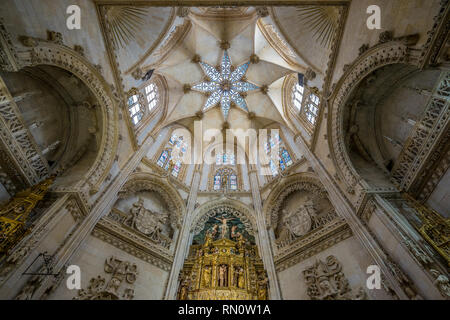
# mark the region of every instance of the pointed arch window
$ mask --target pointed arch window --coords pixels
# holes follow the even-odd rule
[[[293,106],[296,108],[297,112],[300,112],[303,100],[304,91],[304,87],[297,83],[293,86],[292,97]]]
[[[234,153],[228,151],[226,152],[220,153],[216,155],[216,164],[217,166],[228,165],[234,165],[236,164],[235,157]]]
[[[139,94],[137,93],[138,94],[131,95],[128,100],[128,105],[130,116],[134,125],[137,125],[141,120],[143,116],[143,113],[141,105],[139,101]]]
[[[148,110],[151,111],[157,106],[159,98],[158,92],[158,88],[156,84],[155,83],[151,83],[145,87],[145,93],[147,101],[148,106]]]
[[[184,141],[182,136],[178,136],[174,134],[169,140],[168,145],[169,143],[169,148],[163,150],[160,155],[157,161],[157,165],[167,171],[172,166],[171,174],[175,177],[178,177],[181,169],[182,164],[181,160],[185,153],[187,149],[187,145]]]
[[[223,190],[225,188],[228,190],[236,190],[238,189],[238,185],[237,176],[236,172],[230,168],[220,168],[215,172],[214,179],[213,187],[215,191]]]
[[[318,96],[314,94],[310,94],[309,97],[308,102],[306,103],[304,112],[308,121],[313,125],[315,124],[317,119],[319,107],[320,100]]]
[[[279,150],[278,151],[278,164],[276,159],[272,158],[269,162],[269,167],[273,176],[279,175],[279,170],[284,171],[294,163],[289,152],[285,146],[283,141],[278,134],[269,138],[269,142],[265,144],[265,150],[267,155],[271,156],[271,152],[274,147],[278,146]]]

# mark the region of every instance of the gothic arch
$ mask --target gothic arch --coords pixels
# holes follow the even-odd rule
[[[241,219],[242,223],[248,227],[248,232],[253,235],[256,235],[257,231],[257,226],[253,210],[243,203],[239,201],[226,198],[224,198],[217,200],[208,202],[200,206],[193,212],[193,216],[190,230],[194,235],[202,230],[204,225],[209,218],[211,214],[215,214],[217,210],[226,210],[234,214]]]
[[[344,74],[338,82],[329,101],[328,120],[328,130],[330,153],[339,175],[346,184],[348,193],[354,194],[357,184],[364,183],[363,187],[367,187],[356,170],[351,161],[345,145],[343,122],[343,116],[346,104],[347,104],[351,95],[361,82],[370,74],[376,70],[388,65],[401,64],[406,64],[418,67],[418,62],[412,51],[405,43],[405,41],[397,40],[379,44],[367,50],[356,59],[352,65],[346,68]]]
[[[176,226],[179,230],[183,221],[183,217],[186,210],[184,201],[179,194],[176,189],[158,176],[150,173],[135,173],[130,176],[128,180],[121,189],[118,194],[118,199],[124,198],[131,194],[142,191],[152,191],[158,193],[167,205],[170,212],[171,218],[172,221],[176,221]]]
[[[321,183],[316,175],[312,173],[299,173],[290,176],[282,180],[282,183],[278,183],[276,187],[272,191],[264,202],[263,210],[263,214],[265,218],[265,223],[268,228],[276,224],[276,220],[283,201],[292,193],[296,191],[306,190],[317,195],[326,196],[327,194]]]
[[[25,67],[33,67],[41,65],[47,65],[61,68],[72,73],[77,77],[89,88],[96,98],[102,113],[102,128],[98,128],[102,131],[102,137],[96,159],[78,186],[83,187],[87,185],[90,192],[94,193],[98,192],[102,183],[106,178],[114,161],[114,156],[117,148],[118,140],[118,129],[116,124],[118,116],[118,107],[120,99],[112,86],[107,83],[97,68],[92,65],[89,61],[76,51],[64,45],[52,42],[44,41],[37,39],[28,38],[28,42],[24,41],[30,49],[21,55],[21,59],[19,63],[21,69]]]

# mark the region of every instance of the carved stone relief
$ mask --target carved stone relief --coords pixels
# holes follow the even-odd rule
[[[132,286],[135,282],[138,275],[137,265],[129,262],[120,260],[112,256],[105,261],[104,271],[107,275],[103,276],[100,275],[91,279],[89,285],[86,289],[82,289],[78,291],[78,296],[73,299],[76,300],[132,300],[134,297],[134,290]]]
[[[368,299],[364,289],[360,288],[355,295],[353,294],[348,281],[343,272],[341,263],[333,256],[328,256],[325,262],[319,260],[312,266],[304,270],[303,273],[307,286],[307,295],[313,300],[363,300]]]

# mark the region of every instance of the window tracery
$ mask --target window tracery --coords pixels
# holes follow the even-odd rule
[[[155,83],[151,83],[145,87],[145,92],[148,106],[148,110],[151,111],[156,107],[159,101],[158,87],[157,86]]]
[[[182,159],[187,150],[187,145],[184,140],[183,136],[178,136],[175,134],[173,134],[164,148],[161,152],[159,157],[157,161],[157,165],[165,170],[170,172],[175,178],[179,177],[182,166]]]
[[[287,107],[286,111],[297,118],[304,126],[307,131],[312,135],[319,114],[320,102],[320,96],[316,88],[311,88],[305,85],[300,85],[296,77],[293,75],[287,79],[285,93],[285,102]]]
[[[284,171],[294,163],[290,154],[287,148],[279,134],[277,134],[269,137],[268,141],[265,145],[265,151],[267,155],[270,158],[269,163],[270,172],[272,173],[272,176],[277,176],[280,172]],[[278,155],[272,155],[272,148],[278,148]]]
[[[230,190],[234,191],[238,190],[238,181],[236,172],[232,169],[227,167],[223,168],[221,168],[215,171],[214,177],[213,186],[214,191],[218,191],[226,189],[226,190]]]
[[[136,93],[130,96],[128,100],[128,107],[131,119],[133,124],[136,125],[142,120],[143,114],[142,108],[139,97],[139,93],[137,91]]]

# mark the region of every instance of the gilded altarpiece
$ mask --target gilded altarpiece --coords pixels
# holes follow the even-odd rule
[[[266,300],[268,296],[268,279],[253,236],[248,228],[248,224],[242,223],[241,219],[232,214],[223,212],[218,212],[207,220],[202,231],[195,235],[188,257],[185,262],[180,277],[180,283],[178,291],[178,299],[183,300]]]

